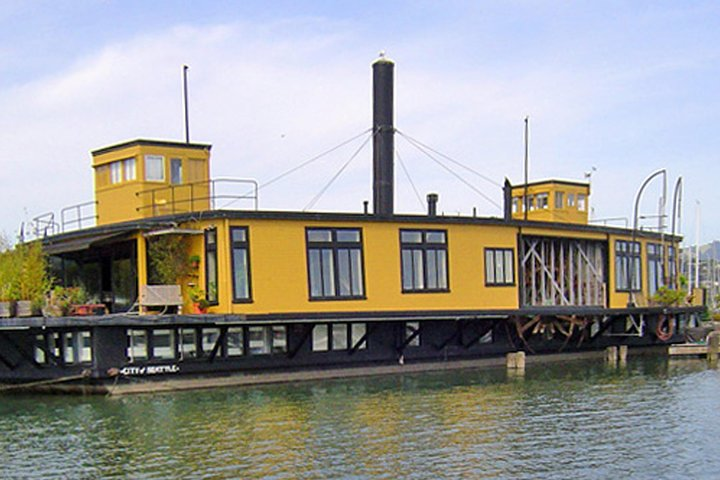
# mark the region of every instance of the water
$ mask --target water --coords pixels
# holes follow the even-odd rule
[[[529,367],[523,377],[510,376],[503,370],[480,370],[424,374],[116,398],[41,396],[0,396],[0,478],[275,478],[381,478],[394,479],[477,478],[516,479],[619,478],[660,479],[720,477],[720,449],[716,446],[720,429],[720,373],[699,360],[631,359],[627,368],[612,369],[596,361]]]

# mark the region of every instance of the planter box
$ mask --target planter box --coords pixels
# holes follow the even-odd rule
[[[14,315],[15,306],[15,302],[11,301],[4,302],[0,302],[0,318],[8,318]]]
[[[16,308],[16,315],[19,317],[29,317],[33,316],[32,303],[33,302],[25,300],[17,301]]]

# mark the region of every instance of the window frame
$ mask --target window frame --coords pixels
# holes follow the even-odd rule
[[[145,181],[150,182],[155,182],[164,183],[166,180],[166,171],[165,158],[163,155],[147,154],[144,157],[144,177]],[[151,160],[155,161],[159,160],[162,166],[161,171],[161,178],[150,178],[148,166]]]
[[[515,251],[513,248],[503,247],[486,247],[484,250],[484,266],[485,286],[490,287],[498,287],[516,286],[516,281]],[[496,263],[497,257],[497,253],[501,253],[503,258],[502,266],[503,272],[503,281],[497,281],[497,275],[498,267]],[[507,264],[506,254],[510,253],[510,264],[512,268],[511,274],[513,279],[509,282],[506,281],[505,267]],[[492,271],[494,272],[493,281],[489,281],[488,276],[488,258],[492,258],[493,266]]]
[[[251,272],[250,247],[249,228],[245,226],[231,226],[229,230],[230,256],[230,262],[232,282],[232,303],[253,303]],[[236,249],[244,248],[245,254],[245,262],[247,285],[247,298],[236,297],[236,276],[235,261]],[[244,231],[245,241],[235,241],[233,235],[233,231]]]
[[[648,290],[648,295],[653,295],[657,292],[659,288],[665,285],[665,273],[663,245],[659,243],[647,243],[646,248],[647,248]],[[650,274],[654,272],[654,277]]]
[[[110,168],[110,184],[115,185],[123,182],[123,166],[122,161],[114,161],[109,164]]]
[[[135,157],[130,157],[123,160],[122,159],[122,163],[123,177],[125,181],[135,181],[137,178],[137,162]]]
[[[364,241],[362,228],[348,227],[305,227],[305,237],[308,295],[309,301],[366,300],[366,295],[364,256]],[[348,263],[349,261],[348,277],[350,288],[350,294],[342,294],[341,264],[339,260],[341,251],[349,251]],[[325,293],[326,280],[324,275],[326,272],[322,265],[323,252],[329,250],[332,260],[332,268],[326,271],[332,276],[331,281],[333,292],[330,296]],[[321,265],[320,270],[320,295],[314,294],[314,278],[312,261],[313,251],[319,251]],[[329,241],[310,240],[310,233],[325,231],[331,232]],[[352,241],[338,240],[338,234],[344,232],[358,232],[358,242]],[[359,272],[355,272],[353,268],[353,251],[359,252],[359,258],[358,262]],[[353,292],[355,285],[360,289],[359,295]],[[354,286],[355,275],[358,281]]]
[[[399,229],[400,253],[400,269],[401,293],[450,293],[450,277],[449,238],[448,231],[441,229]],[[428,264],[427,260],[429,251],[437,252],[440,251],[444,252],[444,286],[438,287],[428,287]],[[406,288],[405,284],[404,255],[405,251],[415,252],[420,250],[422,259],[422,287],[415,287],[415,279],[414,252],[411,258],[413,264],[412,281],[413,287]],[[419,243],[403,242],[403,233],[421,233],[421,240]],[[436,234],[441,232],[445,238],[443,243],[430,242],[427,240],[428,234]],[[435,263],[437,271],[437,257]]]
[[[642,291],[642,246],[640,242],[636,241],[634,242],[626,240],[615,240],[614,258],[615,274],[615,292],[638,292]],[[632,276],[633,285],[629,285],[631,276],[629,268],[634,268],[637,264],[638,274]],[[637,246],[637,252],[632,251]],[[619,248],[624,245],[624,249]]]
[[[170,158],[170,185],[179,185],[183,183],[183,159],[176,157],[172,157],[174,158]],[[176,181],[175,174],[175,165],[179,165],[178,171],[179,175],[178,181]]]
[[[215,227],[205,229],[204,234],[204,245],[205,267],[205,291],[206,299],[210,305],[215,306],[219,304],[219,295],[218,282],[219,278],[218,249],[218,229]],[[210,264],[209,258],[211,254],[214,255],[214,260],[215,270],[214,274],[215,298],[211,297]],[[214,243],[209,243],[209,237],[211,233],[214,233]]]

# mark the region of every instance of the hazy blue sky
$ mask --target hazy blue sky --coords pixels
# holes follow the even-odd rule
[[[0,10],[0,138],[4,155],[0,230],[14,237],[22,220],[93,198],[89,150],[134,138],[182,139],[181,65],[189,65],[192,140],[213,143],[212,176],[251,177],[263,182],[370,127],[371,63],[382,49],[396,62],[396,126],[400,131],[483,173],[499,185],[506,176],[514,183],[522,182],[523,117],[531,116],[530,178],[560,177],[580,180],[593,167],[591,204],[595,218],[631,217],[634,196],[643,179],[658,168],[667,168],[670,191],[679,175],[685,180],[683,232],[694,242],[695,201],[700,201],[703,222],[701,241],[720,238],[720,211],[718,204],[720,89],[720,2],[604,1],[406,1],[360,2],[324,1],[233,2],[173,1],[1,1]],[[440,194],[439,209],[447,213],[501,215],[499,208],[449,175],[400,137],[396,140],[399,153],[421,195],[434,190]],[[262,208],[302,209],[362,143],[361,139],[319,163],[261,191]],[[371,151],[366,147],[313,209],[361,211],[363,200],[371,198]],[[407,213],[424,210],[398,165],[396,209]],[[497,185],[465,172],[463,176],[499,204],[502,194]],[[648,188],[640,213],[657,213],[659,181]]]

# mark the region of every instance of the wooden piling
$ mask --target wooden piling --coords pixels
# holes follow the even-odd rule
[[[617,364],[618,354],[618,348],[615,346],[611,346],[606,348],[606,362],[612,365],[616,365]]]
[[[627,364],[628,349],[628,345],[620,345],[618,348],[618,359],[621,365],[623,366]]]
[[[710,363],[716,364],[718,360],[718,354],[720,350],[720,332],[714,331],[708,335],[707,343],[708,347],[707,352],[707,358]]]

